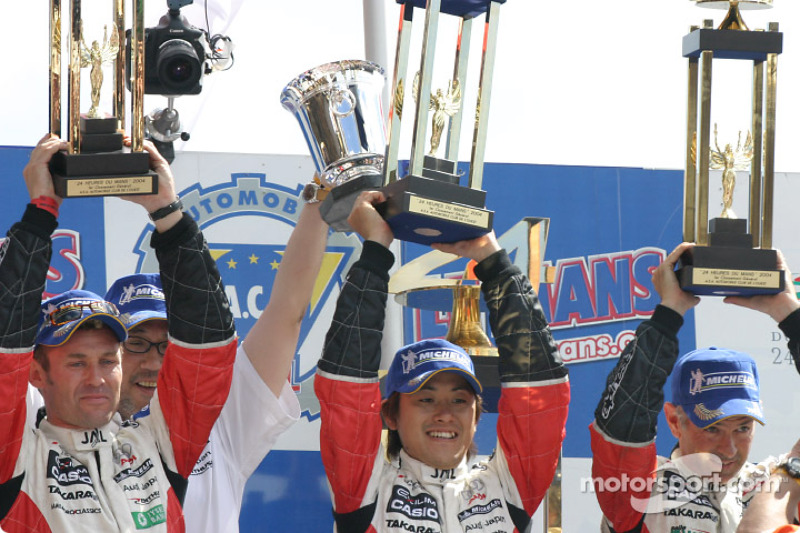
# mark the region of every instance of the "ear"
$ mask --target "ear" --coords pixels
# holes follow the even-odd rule
[[[41,365],[37,360],[33,359],[30,366],[29,375],[29,381],[32,386],[38,388],[36,389],[41,389],[47,381],[47,375]]]
[[[682,433],[680,425],[680,421],[677,410],[677,406],[669,402],[665,402],[664,409],[666,420],[670,428],[671,432],[679,441]]]
[[[389,401],[385,399],[381,403],[381,414],[385,424],[388,429],[396,431],[397,429],[397,423],[396,418],[390,415],[387,403]]]

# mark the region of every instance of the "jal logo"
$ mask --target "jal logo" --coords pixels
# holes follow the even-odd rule
[[[179,193],[186,210],[203,231],[224,283],[239,337],[243,339],[269,303],[273,281],[281,263],[289,235],[298,222],[303,203],[300,197],[302,185],[292,188],[269,182],[263,173],[234,173],[228,182],[206,188],[196,184]],[[319,274],[314,287],[310,304],[302,321],[296,354],[291,369],[290,382],[298,397],[303,415],[311,421],[319,417],[319,404],[313,390],[313,381],[325,334],[332,320],[335,303],[346,274],[360,253],[361,243],[356,233],[330,233]],[[141,234],[134,251],[139,257],[137,272],[158,272],[158,261],[149,244],[154,227],[149,224]]]
[[[79,443],[84,444],[88,444],[94,447],[100,443],[108,442],[100,429],[95,429],[90,432],[86,431],[84,433],[84,439]]]

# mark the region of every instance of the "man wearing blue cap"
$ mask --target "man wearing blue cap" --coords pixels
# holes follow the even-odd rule
[[[604,514],[602,530],[620,532],[634,531],[671,533],[677,531],[733,532],[741,520],[748,502],[778,463],[771,458],[757,465],[747,462],[756,422],[765,423],[759,392],[758,372],[753,358],[747,354],[715,347],[700,349],[678,358],[677,333],[683,322],[683,314],[699,302],[699,298],[680,289],[674,271],[677,260],[693,244],[683,243],[676,248],[653,273],[653,285],[662,299],[651,318],[640,325],[612,371],[590,427],[593,456],[592,474],[599,503]],[[798,363],[800,333],[800,304],[792,290],[791,274],[780,252],[778,268],[784,270],[786,289],[777,295],[725,298],[726,302],[761,311],[772,316],[789,339],[789,348]],[[657,457],[655,443],[657,418],[663,406],[668,426],[679,442],[669,458]],[[664,403],[663,387],[671,374],[671,402]]]
[[[238,531],[240,511],[245,484],[278,439],[300,416],[299,401],[287,378],[295,355],[302,322],[307,310],[325,251],[328,227],[319,215],[319,203],[308,203],[304,207],[288,242],[272,287],[269,302],[237,350],[230,393],[189,480],[184,507],[187,532],[232,533]],[[123,418],[139,420],[149,414],[149,404],[154,394],[167,345],[167,312],[159,274],[140,273],[123,277],[114,282],[106,294],[106,299],[116,305],[128,329],[128,337],[122,348],[122,384],[119,411]]]
[[[38,531],[185,531],[180,502],[188,479],[229,390],[236,344],[233,320],[219,275],[199,228],[189,216],[182,213],[168,165],[150,143],[145,143],[151,166],[159,175],[158,195],[125,197],[147,209],[156,227],[151,243],[158,256],[169,312],[169,353],[158,379],[160,386],[149,417],[139,422],[123,422],[116,413],[121,381],[120,345],[128,336],[116,306],[87,291],[69,291],[41,303],[51,252],[50,235],[55,228],[61,199],[54,192],[48,164],[53,154],[67,145],[49,134],[34,148],[23,174],[32,200],[19,223],[13,225],[0,249],[0,390],[3,399],[0,408],[0,527],[8,533]],[[26,419],[26,394],[28,381],[40,390],[47,413],[36,429],[30,427]]]
[[[365,239],[361,257],[352,267],[340,295],[315,378],[315,389],[321,405],[320,447],[331,492],[336,531],[525,531],[553,478],[563,438],[569,399],[567,372],[553,340],[537,296],[526,276],[513,264],[492,233],[470,241],[432,245],[435,249],[472,259],[489,311],[491,325],[499,351],[499,373],[502,384],[497,429],[498,445],[492,457],[474,468],[469,465],[475,453],[473,440],[480,411],[480,387],[470,358],[461,348],[443,340],[428,339],[403,347],[395,355],[386,378],[386,393],[382,401],[378,378],[389,274],[394,258],[388,248],[394,234],[372,205],[385,201],[382,192],[366,191],[356,200],[348,222]],[[389,429],[387,448],[381,446],[382,417]]]

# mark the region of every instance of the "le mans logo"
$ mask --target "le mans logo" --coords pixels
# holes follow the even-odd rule
[[[302,185],[294,189],[266,181],[265,174],[238,173],[231,175],[230,182],[203,189],[197,184],[179,193],[186,210],[202,229],[222,277],[231,306],[239,338],[243,340],[268,303],[272,286],[290,235],[298,221],[303,205],[300,195]],[[305,416],[314,419],[319,415],[319,406],[313,391],[313,378],[325,335],[332,318],[336,299],[350,265],[357,259],[362,244],[354,233],[330,233],[320,272],[315,284],[310,304],[303,322],[290,378]],[[158,272],[158,266],[155,254],[148,244],[154,227],[149,224],[139,237],[135,251],[139,256],[137,272]]]

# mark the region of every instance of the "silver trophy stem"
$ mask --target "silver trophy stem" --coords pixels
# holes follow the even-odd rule
[[[81,137],[80,126],[80,74],[81,64],[80,53],[81,23],[81,0],[71,0],[70,18],[70,56],[68,82],[69,86],[68,118],[69,140],[68,152],[72,154],[80,152],[80,141]]]
[[[688,65],[688,81],[686,155],[684,191],[684,205],[683,238],[684,242],[695,242],[696,234],[697,207],[696,203],[697,195],[697,164],[696,160],[697,124],[698,81],[699,77],[699,60],[695,58],[689,58]]]
[[[125,29],[125,0],[114,0],[114,14],[115,30],[117,33],[118,48],[114,63],[113,96],[113,115],[117,118],[119,130],[124,130],[126,126],[125,115],[125,62],[126,58]]]
[[[472,151],[470,168],[469,187],[475,189],[482,188],[483,168],[488,127],[489,105],[491,98],[492,78],[495,62],[497,38],[499,23],[500,3],[492,1],[486,15],[487,25],[485,32],[485,47],[483,55],[476,113],[476,120]]]
[[[774,162],[775,140],[776,108],[777,82],[777,54],[773,53],[767,55],[766,105],[766,123],[764,145],[764,165],[762,207],[761,214],[762,218],[761,239],[761,249],[772,249],[773,209],[774,185]]]
[[[133,20],[131,32],[132,79],[131,90],[132,95],[131,114],[131,147],[133,152],[139,152],[143,151],[144,127],[144,115],[143,111],[145,67],[144,62],[144,0],[133,0]]]
[[[471,36],[473,18],[468,19],[461,19],[460,23],[454,68],[453,79],[457,80],[460,87],[466,87],[467,70],[470,51]],[[453,161],[458,161],[459,143],[463,117],[463,105],[461,105],[456,113],[451,117],[448,129],[447,146],[445,155],[445,159]]]
[[[752,110],[753,108],[752,125],[753,156],[751,162],[749,210],[748,215],[753,242],[752,246],[757,249],[761,244],[761,210],[762,176],[763,130],[764,69],[764,61],[754,61],[753,72]]]
[[[713,52],[704,50],[701,54],[700,127],[698,142],[698,161],[699,165],[698,174],[697,226],[696,244],[703,246],[708,245],[708,220],[709,198],[709,173],[711,106],[712,66]]]
[[[429,108],[431,97],[431,84],[432,80],[439,19],[441,4],[441,0],[429,0],[427,3],[425,27],[421,55],[419,91],[416,107],[415,124],[412,140],[413,151],[410,163],[410,173],[417,176],[422,175]]]
[[[62,67],[61,48],[61,0],[51,0],[50,4],[51,8],[50,15],[50,63],[49,70],[50,123],[49,132],[61,138],[61,71]]]
[[[411,5],[402,5],[401,10],[395,59],[393,86],[395,91],[391,100],[388,126],[387,130],[388,140],[385,161],[385,178],[384,185],[396,181],[398,177],[398,161],[403,103],[405,93],[407,74],[407,68],[411,39],[412,21],[414,9]]]

